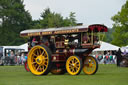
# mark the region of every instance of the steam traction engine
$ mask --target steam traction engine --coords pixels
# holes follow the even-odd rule
[[[89,75],[94,74],[97,72],[98,68],[98,64],[95,58],[89,55],[95,48],[99,48],[100,46],[99,40],[101,39],[100,36],[102,32],[107,32],[107,27],[103,25],[98,24],[94,24],[87,27],[83,26],[66,27],[58,28],[41,29],[29,30],[25,30],[20,33],[21,36],[24,37],[28,37],[30,38],[29,43],[29,51],[28,58],[27,63],[28,61],[28,66],[31,72],[36,75],[45,75],[49,73],[50,72],[53,74],[63,74],[67,72],[71,75],[78,75],[81,71],[83,68],[84,73]]]

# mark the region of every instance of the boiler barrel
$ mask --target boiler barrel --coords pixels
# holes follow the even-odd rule
[[[74,55],[75,53],[75,55],[79,55],[85,53],[89,51],[89,49],[70,49],[69,52]]]

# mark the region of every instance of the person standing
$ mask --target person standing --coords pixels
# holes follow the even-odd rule
[[[109,64],[109,59],[110,53],[108,51],[105,57],[105,60],[106,64]]]
[[[20,63],[20,56],[21,55],[17,54],[17,65],[21,64]]]
[[[110,52],[110,56],[109,57],[111,65],[113,62],[113,57],[112,52]]]
[[[13,65],[14,63],[14,58],[15,56],[13,51],[11,51],[10,54],[10,64]]]
[[[25,57],[23,52],[21,55],[21,63],[23,66],[25,58]]]
[[[121,51],[121,50],[120,47],[116,54],[117,58],[117,66],[120,66],[121,58],[122,58]]]

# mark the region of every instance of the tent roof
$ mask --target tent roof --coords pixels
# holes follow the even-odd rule
[[[26,43],[19,46],[19,47],[25,50],[26,51],[28,51],[28,43]]]
[[[100,41],[101,43],[101,47],[94,50],[95,51],[106,51],[113,50],[117,50],[121,47],[116,46],[106,42]]]
[[[18,46],[0,46],[1,47],[7,49],[23,49]]]
[[[121,48],[122,53],[125,49],[128,53],[128,44],[127,46],[121,47]]]

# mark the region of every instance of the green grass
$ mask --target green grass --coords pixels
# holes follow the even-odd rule
[[[126,68],[116,67],[116,65],[99,65],[99,67],[98,72],[94,75],[85,75],[82,71],[80,75],[74,76],[69,75],[68,73],[64,75],[54,75],[50,74],[43,76],[45,75],[41,76],[35,76],[29,72],[26,72],[23,66],[0,66],[0,85],[128,85],[128,68]]]

